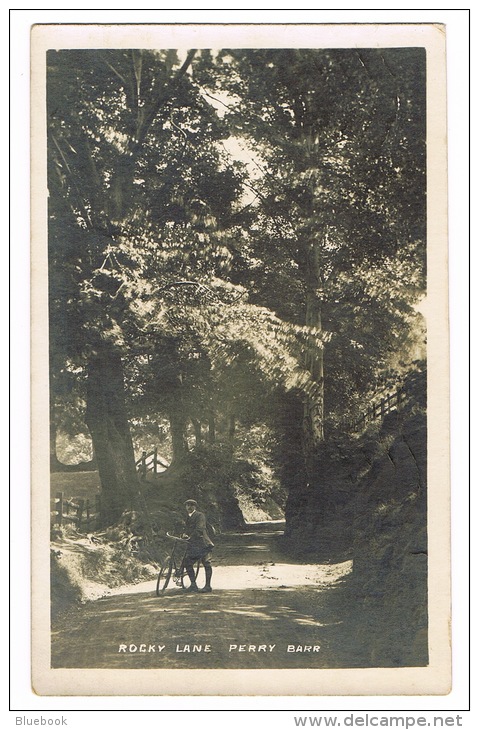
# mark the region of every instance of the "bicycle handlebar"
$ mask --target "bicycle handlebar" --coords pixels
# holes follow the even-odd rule
[[[166,531],[166,536],[170,538],[171,539],[182,542],[188,542],[189,540],[189,538],[185,539],[174,535],[172,535],[167,532]]]

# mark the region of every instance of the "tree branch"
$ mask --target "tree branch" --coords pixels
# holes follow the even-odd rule
[[[128,85],[126,79],[116,70],[112,64],[110,64],[105,58],[105,63],[110,70],[121,80],[125,87],[129,86]]]
[[[78,204],[85,221],[89,228],[93,228],[93,224],[84,202],[82,194],[77,184],[75,174],[71,169],[67,159],[58,142],[54,134],[52,134],[52,139],[57,149],[64,164],[72,185],[76,192],[78,197]]]
[[[155,292],[158,294],[169,289],[185,286],[193,286],[202,291],[211,299],[213,299],[223,304],[237,303],[243,296],[242,292],[231,302],[226,302],[217,295],[212,289],[197,281],[185,280],[179,280],[162,286]]]
[[[196,49],[189,51],[185,60],[180,68],[174,76],[166,86],[165,92],[161,95],[159,86],[160,82],[158,79],[157,87],[153,93],[158,93],[156,101],[151,104],[137,130],[137,138],[133,147],[132,154],[137,155],[146,136],[150,127],[159,111],[171,98],[173,92],[191,64],[196,53]]]

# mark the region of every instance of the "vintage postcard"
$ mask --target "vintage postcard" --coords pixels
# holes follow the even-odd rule
[[[377,25],[57,25],[32,27],[32,369],[33,411],[32,520],[33,690],[39,695],[442,695],[451,691],[449,455],[445,27],[433,24]]]

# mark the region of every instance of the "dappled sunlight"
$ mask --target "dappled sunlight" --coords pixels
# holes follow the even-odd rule
[[[274,538],[283,535],[283,531],[279,530],[269,531],[262,531],[256,530],[253,532],[243,532],[229,533],[229,535],[238,539],[243,539],[247,537],[253,537],[257,538],[259,536],[265,538]]]
[[[294,618],[293,621],[298,624],[302,625],[319,627],[320,626],[326,625],[322,623],[311,618]]]
[[[103,624],[107,623],[110,629],[115,632],[128,622],[133,606],[140,607],[146,621],[156,620],[159,628],[171,620],[189,623],[204,617],[204,621],[210,621],[217,627],[229,625],[230,620],[238,620],[249,628],[287,623],[291,627],[307,627],[322,628],[340,623],[330,616],[322,615],[321,605],[314,597],[320,594],[310,588],[305,588],[310,597],[298,602],[298,593],[293,591],[274,592],[284,597],[280,604],[274,599],[259,603],[255,602],[258,591],[254,589],[245,594],[244,590],[222,590],[216,595],[203,596],[196,594],[187,594],[178,590],[167,591],[160,596],[148,596],[145,600],[144,593],[125,598],[125,605],[121,608],[116,605],[103,611]],[[272,595],[271,592],[260,591],[262,596]],[[121,595],[107,600],[116,601],[121,600]],[[246,594],[252,600],[243,602]]]
[[[326,666],[331,660],[328,651],[330,632],[340,621],[325,599],[329,590],[341,586],[343,579],[352,571],[353,561],[319,564],[299,562],[284,562],[285,557],[277,548],[274,531],[263,535],[238,533],[238,545],[231,544],[230,533],[213,554],[212,593],[187,593],[172,580],[164,592],[156,595],[156,575],[146,581],[110,589],[110,593],[82,607],[82,623],[78,626],[64,623],[62,632],[54,634],[53,667],[77,666],[122,668],[181,667],[219,667],[238,668]],[[135,649],[119,652],[119,646],[156,647],[147,653]],[[198,579],[199,586],[204,582],[203,569]],[[98,641],[99,631],[103,640]],[[200,647],[193,652],[193,645]]]
[[[130,606],[126,606],[126,607],[122,609],[120,608],[107,609],[103,610],[102,615],[105,616],[109,616],[114,615],[121,616],[121,614],[129,615],[130,613]]]
[[[119,593],[85,605],[80,625],[65,623],[61,632],[54,633],[52,665],[56,667],[82,666],[87,667],[145,668],[164,667],[181,668],[185,666],[210,668],[220,666],[231,668],[326,666],[330,660],[328,649],[330,638],[329,630],[339,623],[337,614],[324,601],[325,590],[339,584],[340,579],[352,569],[352,562],[333,565],[295,565],[273,564],[229,566],[216,566],[213,577],[215,590],[210,594],[188,593],[174,585],[159,596],[156,595],[156,580],[127,587],[130,593]],[[122,645],[139,647],[164,645],[164,651],[153,650],[149,653],[118,651]],[[193,644],[202,647],[210,646],[212,651],[191,653]],[[288,587],[280,587],[288,581]]]
[[[234,614],[254,618],[258,618],[264,620],[276,620],[276,618],[267,614],[264,612],[250,610],[240,609],[223,609],[223,613]]]
[[[278,563],[251,565],[214,565],[213,580],[214,591],[252,589],[285,590],[298,587],[326,587],[342,579],[352,571],[353,561],[349,560],[340,563],[319,565],[311,564],[292,564]],[[111,591],[111,595],[122,595],[155,592],[156,580],[134,585],[120,587]],[[174,595],[185,596],[184,590],[174,587],[165,590],[165,595]]]

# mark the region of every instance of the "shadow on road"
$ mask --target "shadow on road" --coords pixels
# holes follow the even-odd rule
[[[329,601],[328,596],[338,593],[345,578],[352,570],[352,561],[315,563],[288,559],[282,548],[282,523],[247,527],[246,531],[219,536],[214,552],[213,594],[188,594],[172,583],[161,596],[155,596],[156,581],[118,589],[114,595],[86,604],[59,618],[52,630],[52,667],[57,668],[292,668],[305,667],[314,668],[344,666],[340,650],[343,619],[337,609],[338,601]]]
[[[54,632],[52,650],[52,667],[171,668],[227,667],[231,668],[278,667],[312,667],[335,666],[325,629],[340,625],[337,617],[324,608],[323,596],[329,589],[306,588],[302,590],[293,589],[255,590],[224,590],[205,595],[187,594],[180,589],[173,589],[160,597],[147,593],[111,597],[86,605],[74,621],[66,621]]]

